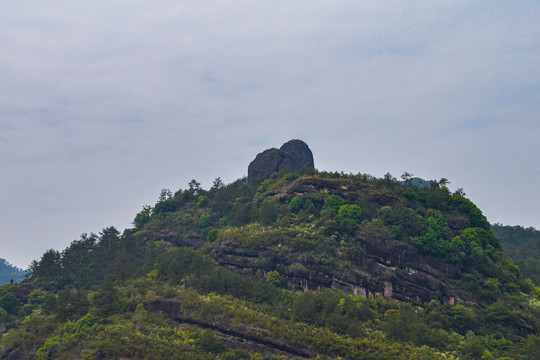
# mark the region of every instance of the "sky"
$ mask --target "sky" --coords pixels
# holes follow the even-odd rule
[[[201,1],[27,1],[0,2],[0,257],[24,269],[47,249],[62,250],[83,233],[98,232],[108,226],[126,229],[143,206],[155,204],[161,189],[185,189],[192,178],[208,189],[217,176],[229,183],[247,174],[247,165],[259,152],[298,137],[311,147],[317,169],[382,176],[389,172],[397,178],[406,171],[425,179],[448,178],[451,191],[462,187],[469,198],[478,205],[491,223],[540,227],[540,1],[520,1],[430,1],[280,1]]]

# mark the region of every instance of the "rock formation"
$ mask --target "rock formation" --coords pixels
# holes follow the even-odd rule
[[[290,289],[307,291],[325,288],[339,289],[347,293],[369,297],[381,295],[391,299],[422,305],[433,299],[455,304],[468,305],[471,297],[463,290],[453,285],[452,280],[461,278],[461,271],[457,266],[432,256],[424,256],[413,247],[381,234],[368,234],[355,234],[354,243],[361,244],[362,254],[348,265],[341,267],[329,266],[323,257],[317,259],[309,254],[292,252],[278,251],[274,248],[261,245],[252,248],[242,247],[234,243],[215,243],[212,255],[217,263],[242,273],[267,274],[271,271],[276,271],[286,278]],[[337,180],[314,178],[301,178],[296,180],[287,187],[285,192],[277,195],[281,202],[288,203],[294,196],[303,196],[322,192],[339,196],[347,203],[357,203],[356,193],[350,191]],[[393,198],[376,198],[383,205],[392,204]],[[322,208],[323,204],[313,199],[315,207]]]
[[[379,294],[388,298],[420,305],[428,302],[432,299],[462,304],[467,304],[467,294],[449,284],[448,280],[459,277],[459,269],[435,258],[423,257],[413,248],[398,243],[392,239],[371,237],[357,237],[356,241],[361,243],[366,253],[347,269],[336,269],[318,263],[314,258],[302,254],[297,256],[293,254],[283,255],[276,254],[272,249],[241,249],[236,246],[224,244],[213,249],[213,257],[220,264],[242,273],[267,274],[271,271],[277,271],[286,278],[290,289],[307,291],[325,288],[338,289],[350,294],[373,297]]]
[[[313,154],[306,143],[300,140],[295,139],[289,141],[282,145],[280,149],[272,148],[259,153],[253,161],[248,166],[248,178],[260,179],[268,177],[273,173],[280,172],[287,169],[291,171],[297,171],[304,168],[314,168]]]

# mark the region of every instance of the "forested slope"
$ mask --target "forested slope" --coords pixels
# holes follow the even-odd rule
[[[535,359],[540,350],[540,290],[522,277],[518,267],[509,260],[480,210],[459,191],[451,193],[443,180],[421,188],[407,182],[399,182],[389,174],[380,179],[364,174],[325,173],[313,169],[294,173],[282,172],[265,180],[241,179],[226,185],[218,178],[208,191],[192,180],[184,191],[162,190],[157,203],[144,209],[134,217],[133,228],[120,232],[111,226],[96,234],[86,234],[62,251],[50,250],[30,266],[30,279],[20,284],[0,287],[2,325],[1,358],[86,359],[122,358],[145,359],[282,359],[286,358],[353,359],[468,359],[492,358]]]
[[[506,226],[499,224],[495,224],[490,228],[496,237],[500,239],[503,248],[505,252],[519,267],[523,277],[531,279],[536,285],[540,285],[540,231],[532,227],[526,228],[519,226]]]

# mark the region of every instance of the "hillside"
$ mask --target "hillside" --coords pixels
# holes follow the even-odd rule
[[[20,282],[24,279],[25,273],[23,270],[16,267],[10,264],[4,259],[0,258],[0,285],[8,284],[12,281],[16,283]]]
[[[328,173],[306,168],[294,172],[284,169],[265,177],[243,178],[226,185],[218,177],[210,189],[202,189],[197,181],[191,181],[186,190],[162,191],[156,204],[144,207],[134,218],[133,227],[121,233],[111,226],[96,234],[85,234],[61,252],[51,249],[30,265],[30,280],[0,288],[0,316],[3,324],[0,357],[7,359],[103,359],[107,358],[160,359],[278,359],[295,358],[342,359],[535,359],[540,350],[540,289],[523,279],[517,266],[506,256],[483,214],[461,191],[449,192],[445,178],[418,188],[409,181],[400,182],[389,174],[380,179],[366,174]],[[265,173],[264,165],[256,171]]]
[[[527,228],[520,226],[504,226],[500,224],[496,224],[491,227],[492,232],[500,241],[505,253],[519,266],[521,273],[523,277],[531,279],[536,285],[540,285],[540,231],[531,227]]]

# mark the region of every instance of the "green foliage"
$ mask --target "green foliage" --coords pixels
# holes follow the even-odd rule
[[[267,275],[266,281],[276,287],[283,288],[287,287],[287,283],[286,279],[281,276],[279,272],[278,272],[274,270],[273,271],[269,271]]]
[[[57,294],[43,294],[43,300],[41,300],[41,309],[44,314],[54,315],[58,321],[65,321],[80,317],[88,311],[89,307],[88,294],[84,291],[65,288]]]
[[[0,342],[0,353],[5,354],[14,349],[18,350],[23,354],[28,354],[27,358],[33,358],[36,350],[43,345],[44,339],[46,339],[53,334],[56,328],[57,324],[51,321],[49,317],[37,314],[33,314],[25,318],[22,322],[21,326],[12,329],[1,337]]]
[[[323,210],[324,209],[332,209],[336,211],[338,211],[341,205],[342,207],[343,203],[343,199],[340,197],[336,195],[329,195],[324,202]]]
[[[263,193],[265,192],[272,183],[274,181],[271,179],[267,179],[263,181],[262,181],[258,189],[258,192]]]
[[[509,256],[518,267],[521,273],[524,278],[530,278],[535,285],[540,285],[540,260],[540,231],[532,227],[526,228],[519,226],[504,226],[500,224],[494,224],[491,228],[494,234],[500,241],[505,253]]]
[[[519,269],[503,254],[499,240],[491,233],[481,212],[460,191],[451,195],[442,180],[428,187],[414,187],[411,174],[404,185],[388,174],[382,180],[363,174],[324,173],[314,172],[299,179],[299,174],[283,174],[262,183],[243,178],[227,185],[220,182],[205,192],[195,180],[173,196],[164,192],[154,209],[146,207],[135,217],[134,228],[122,234],[112,226],[97,234],[84,234],[62,251],[49,250],[29,267],[31,276],[26,285],[0,288],[0,319],[6,330],[0,342],[0,357],[52,358],[253,359],[282,359],[294,356],[260,355],[259,344],[274,344],[303,351],[313,358],[372,359],[452,359],[503,358],[528,359],[539,351],[540,291],[531,281],[521,280]],[[380,296],[365,298],[330,289],[294,291],[313,279],[346,288],[355,276],[376,283],[373,273],[362,273],[373,258],[365,239],[392,243],[420,257],[411,245],[428,257],[427,265],[439,260],[443,267],[458,269],[454,279],[440,279],[459,294],[462,305],[442,304],[443,296],[419,306],[388,300]],[[411,286],[435,286],[415,282],[415,275],[405,264],[388,264],[388,276],[412,281]],[[321,187],[304,186],[309,176],[322,181]],[[244,350],[236,348],[245,343],[252,344]]]
[[[251,202],[242,203],[239,201],[234,207],[231,212],[229,216],[231,224],[237,226],[245,225],[249,223],[256,218],[256,210]]]
[[[353,204],[353,205],[346,204],[339,206],[338,213],[338,217],[340,220],[349,219],[359,223],[361,221],[362,217],[362,212],[361,208],[357,205]]]
[[[207,214],[203,214],[199,219],[198,224],[199,227],[204,229],[212,225],[212,221],[211,216]]]
[[[208,203],[208,197],[205,195],[199,195],[197,199],[197,204],[199,207],[203,207],[207,205]]]
[[[29,275],[41,281],[48,286],[55,286],[56,283],[58,283],[58,279],[61,275],[62,268],[61,257],[60,253],[57,251],[52,249],[48,249],[42,256],[39,262],[34,260],[30,265],[29,270]]]
[[[260,208],[259,215],[260,213],[260,220],[263,225],[270,225],[275,224],[277,220],[286,214],[286,211],[284,207],[279,201],[278,199],[273,197],[274,198],[268,198],[264,200]]]
[[[150,221],[153,209],[149,206],[144,206],[142,211],[138,213],[135,217],[133,221],[133,225],[134,225],[136,230],[142,230],[146,224]]]
[[[472,227],[477,227],[486,230],[490,230],[490,225],[486,218],[478,208],[468,199],[457,193],[450,196],[450,202],[451,206],[461,213],[465,215],[469,218],[471,228]]]
[[[356,235],[355,234],[358,227],[358,223],[354,219],[348,218],[343,218],[339,223],[339,230],[341,233],[350,236]]]
[[[90,294],[89,298],[91,307],[92,316],[95,316],[97,318],[106,318],[116,313],[122,312],[125,308],[125,304],[120,297],[116,289],[110,280],[106,280],[102,285],[99,291],[94,293]]]
[[[207,240],[210,242],[212,242],[216,240],[218,235],[218,229],[214,228],[214,229],[209,230],[207,234]]]
[[[224,217],[220,218],[217,224],[218,227],[221,228],[222,228],[228,225],[228,219],[225,215]]]
[[[425,234],[421,236],[418,236],[412,239],[412,243],[423,253],[444,257],[450,255],[450,244],[447,238],[449,231],[447,220],[439,210],[432,210],[426,221],[427,226],[427,230]]]
[[[292,199],[291,200],[289,204],[289,211],[294,214],[298,214],[302,211],[307,214],[312,214],[315,212],[315,208],[312,200],[308,197],[303,196],[301,197],[297,196]]]
[[[14,314],[18,312],[21,306],[21,305],[18,299],[15,295],[10,292],[6,292],[1,298],[0,296],[0,307],[4,309],[7,313]]]
[[[291,200],[289,206],[289,211],[294,214],[298,213],[302,208],[304,203],[304,198],[296,196],[292,199]]]
[[[202,350],[206,352],[215,353],[220,353],[225,350],[225,346],[220,343],[213,332],[208,330],[203,330],[200,334],[198,338],[195,343]]]
[[[257,302],[264,301],[276,295],[276,288],[267,283],[251,278],[242,276],[238,274],[222,268],[218,266],[210,260],[189,249],[180,248],[159,257],[156,264],[159,278],[174,284],[180,284],[185,283],[204,292],[213,292],[221,294],[230,294],[240,298],[245,298]]]
[[[298,175],[294,173],[288,173],[284,175],[284,179],[289,182],[290,182],[297,179],[298,177]]]
[[[168,200],[161,201],[157,203],[156,204],[153,209],[153,213],[154,215],[167,213],[174,212],[177,210],[177,205],[175,201],[176,200],[170,199]]]

